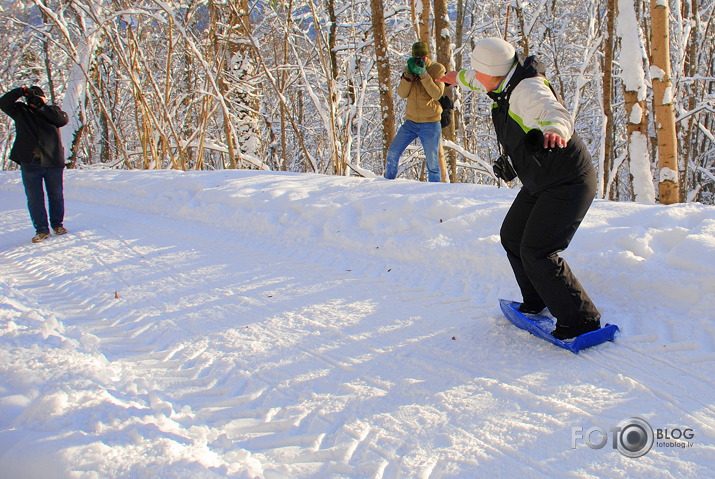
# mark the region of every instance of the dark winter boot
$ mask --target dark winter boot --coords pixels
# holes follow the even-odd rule
[[[585,321],[577,325],[567,326],[569,325],[562,325],[557,322],[556,328],[554,330],[551,334],[555,338],[563,341],[569,339],[571,339],[586,333],[600,329],[601,327],[599,319],[594,321]]]
[[[519,312],[527,314],[538,314],[545,309],[545,305],[541,304],[521,303],[519,307]]]

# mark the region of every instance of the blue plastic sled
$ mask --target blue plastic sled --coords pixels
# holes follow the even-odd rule
[[[500,306],[506,318],[516,326],[527,331],[536,336],[559,347],[569,350],[576,354],[583,349],[600,344],[606,341],[614,341],[615,335],[619,330],[618,326],[611,324],[607,324],[598,330],[583,334],[567,342],[557,339],[550,334],[555,327],[555,319],[551,317],[537,314],[525,314],[518,311],[519,302],[502,299],[500,299]]]

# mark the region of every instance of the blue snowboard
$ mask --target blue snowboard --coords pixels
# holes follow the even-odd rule
[[[618,326],[611,324],[607,324],[598,330],[583,334],[572,340],[565,342],[554,337],[550,334],[555,327],[555,319],[551,317],[537,314],[520,313],[518,310],[520,303],[504,299],[500,299],[500,306],[506,318],[516,326],[527,331],[536,336],[557,346],[571,351],[576,354],[581,350],[608,341],[614,341],[615,334],[619,330]]]

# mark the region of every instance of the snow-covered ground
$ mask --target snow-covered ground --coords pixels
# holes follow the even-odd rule
[[[604,322],[618,323],[622,331],[616,340],[572,355],[513,327],[499,312],[498,298],[520,299],[498,237],[499,226],[516,190],[486,186],[243,171],[200,172],[107,170],[66,172],[67,235],[31,245],[32,231],[18,172],[0,172],[0,476],[4,478],[414,478],[535,477],[714,478],[715,474],[715,208],[694,204],[668,206],[596,201],[569,249],[563,254],[602,312]],[[648,422],[654,438],[651,450],[633,459],[613,446],[630,440],[614,429],[634,430],[636,417]]]

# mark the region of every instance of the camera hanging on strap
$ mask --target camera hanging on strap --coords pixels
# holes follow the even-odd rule
[[[509,182],[515,179],[517,175],[517,173],[512,165],[510,160],[506,152],[501,144],[499,144],[501,154],[493,164],[493,171],[495,176],[499,179]]]

